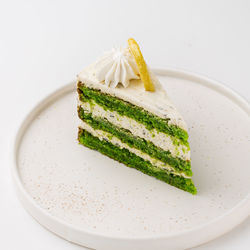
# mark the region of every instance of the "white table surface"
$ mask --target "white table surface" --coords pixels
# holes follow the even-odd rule
[[[126,39],[133,36],[140,44],[147,62],[150,66],[159,68],[172,67],[184,69],[206,75],[223,83],[235,90],[250,101],[250,2],[241,0],[179,1],[140,1],[130,0],[116,1],[49,1],[0,1],[0,112],[1,116],[0,143],[0,159],[1,163],[0,186],[1,205],[0,210],[0,249],[58,249],[62,250],[71,249],[84,249],[60,238],[47,231],[31,218],[22,207],[16,197],[12,185],[9,168],[9,161],[11,150],[11,140],[19,123],[27,112],[42,98],[50,92],[75,78],[76,74],[84,67],[95,60],[103,51],[119,45],[126,46]],[[247,220],[227,234],[195,249],[250,249],[250,217]]]

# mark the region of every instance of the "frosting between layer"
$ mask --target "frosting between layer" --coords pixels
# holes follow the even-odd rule
[[[119,115],[116,111],[105,110],[99,105],[93,101],[91,105],[87,102],[83,102],[79,101],[79,105],[86,111],[92,114],[93,117],[98,117],[106,119],[111,123],[118,127],[126,129],[130,131],[134,135],[144,139],[150,141],[155,145],[163,150],[170,151],[174,157],[179,157],[185,160],[190,160],[190,150],[184,145],[180,145],[178,146],[174,144],[170,136],[161,132],[159,132],[154,129],[150,131],[142,124],[135,121],[135,120],[128,117]]]

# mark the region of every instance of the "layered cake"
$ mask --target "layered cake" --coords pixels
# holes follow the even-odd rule
[[[196,189],[191,179],[192,173],[190,159],[190,150],[188,140],[187,126],[184,120],[170,100],[166,92],[157,78],[148,68],[143,58],[142,54],[138,45],[134,39],[128,39],[128,48],[116,48],[107,52],[94,63],[87,67],[78,75],[77,88],[79,98],[78,107],[78,113],[80,120],[78,136],[79,143],[92,149],[96,150],[105,155],[128,166],[183,190],[196,195]]]

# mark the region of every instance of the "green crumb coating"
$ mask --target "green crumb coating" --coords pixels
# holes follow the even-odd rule
[[[80,100],[84,102],[88,101],[93,100],[98,104],[106,110],[117,111],[120,115],[129,117],[135,120],[140,123],[144,124],[147,129],[150,130],[155,129],[159,131],[173,136],[179,139],[183,144],[188,146],[188,132],[179,127],[175,125],[169,125],[168,123],[169,119],[164,119],[154,115],[140,107],[133,105],[130,103],[120,99],[101,92],[100,90],[88,88],[79,82],[78,85],[78,91]]]
[[[100,140],[96,137],[92,135],[85,130],[79,128],[78,139],[80,144],[84,145],[92,149],[98,150],[100,152],[122,163],[123,163],[129,167],[134,168],[148,175],[152,176],[169,184],[176,187],[193,194],[198,193],[191,179],[185,178],[181,176],[177,176],[167,171],[153,166],[150,162],[145,160],[124,148],[122,149],[116,146],[111,143],[104,140]]]
[[[178,157],[173,157],[170,151],[166,151],[156,146],[151,142],[141,138],[133,135],[130,131],[120,128],[111,123],[105,119],[98,117],[93,118],[91,113],[85,112],[82,107],[78,106],[78,117],[87,123],[96,130],[102,130],[107,132],[115,136],[128,145],[133,148],[135,148],[151,156],[152,157],[170,165],[176,172],[180,173],[184,173],[188,176],[192,176],[191,166],[190,161],[186,161]]]

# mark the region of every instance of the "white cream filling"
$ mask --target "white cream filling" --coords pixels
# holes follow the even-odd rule
[[[99,82],[105,82],[105,86],[113,88],[117,87],[118,83],[121,83],[125,88],[129,86],[131,79],[139,79],[138,74],[139,76],[138,68],[134,58],[131,54],[128,48],[114,48],[107,52],[100,58],[96,61],[95,66],[96,72],[96,76]]]
[[[115,111],[104,110],[102,107],[93,101],[93,105],[87,102],[80,102],[80,106],[86,111],[92,114],[93,117],[98,117],[105,118],[111,123],[121,128],[127,129],[134,135],[144,139],[151,142],[158,147],[166,151],[170,151],[174,157],[178,157],[185,160],[190,160],[190,150],[184,145],[180,145],[178,146],[174,144],[170,136],[161,132],[159,132],[155,129],[149,130],[142,124],[126,116],[121,116]]]
[[[154,166],[161,169],[165,169],[171,172],[176,175],[182,176],[186,178],[192,178],[188,176],[187,176],[183,173],[178,173],[169,165],[159,160],[155,159],[151,157],[147,154],[137,149],[133,148],[132,148],[113,135],[107,132],[100,130],[96,130],[94,129],[89,125],[85,122],[81,121],[80,125],[79,127],[87,131],[94,136],[100,139],[101,140],[106,140],[110,142],[114,145],[119,146],[117,147],[128,149],[130,152],[135,154],[145,160],[148,161]]]

